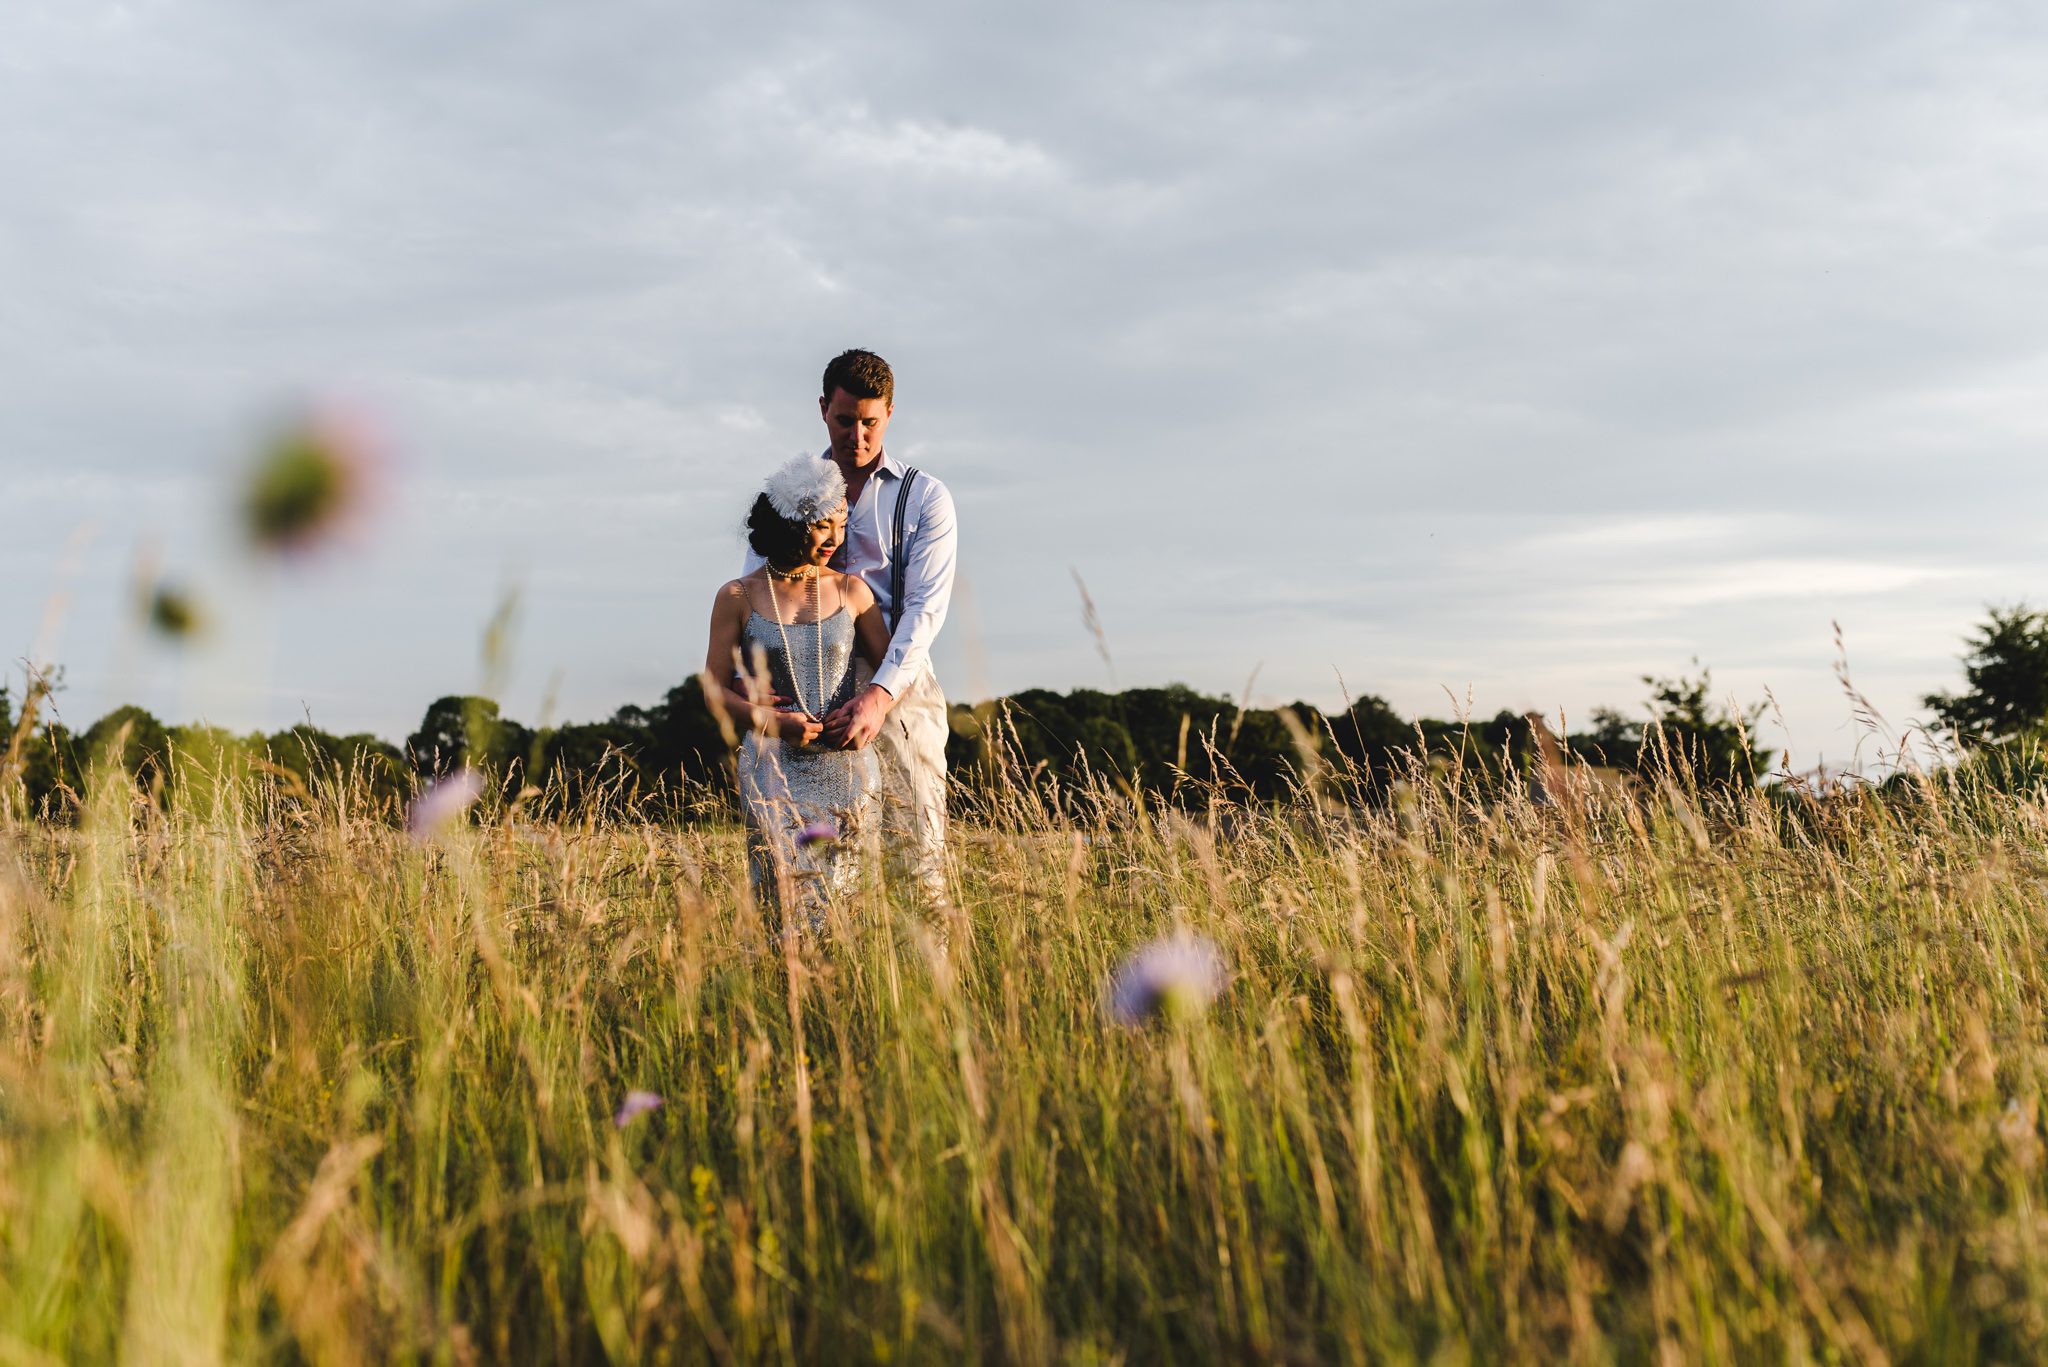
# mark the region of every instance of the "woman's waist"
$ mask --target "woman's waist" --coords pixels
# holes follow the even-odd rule
[[[871,753],[865,750],[854,750],[829,744],[822,741],[807,743],[792,738],[763,736],[759,733],[750,733],[745,740],[759,749],[773,752],[785,759],[803,762],[823,762],[837,759],[842,762],[857,762]]]

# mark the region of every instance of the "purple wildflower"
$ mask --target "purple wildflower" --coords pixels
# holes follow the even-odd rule
[[[415,797],[408,814],[408,830],[417,839],[428,839],[460,816],[484,793],[484,779],[475,769],[463,768],[431,783]]]
[[[665,1103],[663,1096],[650,1091],[635,1089],[628,1092],[613,1118],[614,1127],[624,1128],[638,1117],[662,1107]]]
[[[1226,976],[1222,957],[1212,942],[1183,931],[1143,946],[1128,957],[1110,981],[1106,1001],[1107,1014],[1119,1024],[1136,1025],[1160,1015],[1186,1018],[1203,1012],[1222,991]]]
[[[836,841],[839,834],[836,826],[831,821],[818,821],[805,826],[796,834],[795,841],[798,848],[807,848],[811,845]]]

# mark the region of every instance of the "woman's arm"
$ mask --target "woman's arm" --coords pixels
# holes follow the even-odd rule
[[[714,600],[704,674],[706,701],[732,718],[747,718],[752,728],[764,734],[807,743],[815,741],[821,728],[818,721],[801,712],[785,709],[786,699],[771,696],[757,699],[733,687],[734,675],[748,671],[752,663],[741,659],[739,651],[749,607],[743,584],[733,580],[720,588]]]
[[[855,616],[856,647],[862,659],[873,669],[879,666],[890,645],[890,636],[877,600],[868,585],[857,576],[845,575],[842,579],[842,591],[848,608]]]

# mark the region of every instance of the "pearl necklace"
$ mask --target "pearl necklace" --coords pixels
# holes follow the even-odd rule
[[[784,651],[784,657],[799,708],[815,719],[821,719],[825,701],[823,622],[819,597],[819,578],[816,565],[801,566],[788,572],[779,571],[772,563],[763,561],[768,575],[772,614]],[[807,706],[795,673],[795,663],[774,586],[774,579],[791,580],[806,579],[809,585],[808,598],[812,612],[816,641],[815,660],[817,677],[816,706]]]

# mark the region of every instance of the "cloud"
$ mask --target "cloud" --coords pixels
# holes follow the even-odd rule
[[[855,104],[827,122],[814,123],[805,131],[818,137],[821,156],[828,159],[847,158],[860,167],[891,173],[904,172],[921,176],[957,176],[992,181],[1047,181],[1056,177],[1058,168],[1042,149],[1028,143],[1011,141],[992,131],[971,127],[949,127],[906,119],[880,125],[864,104]]]

